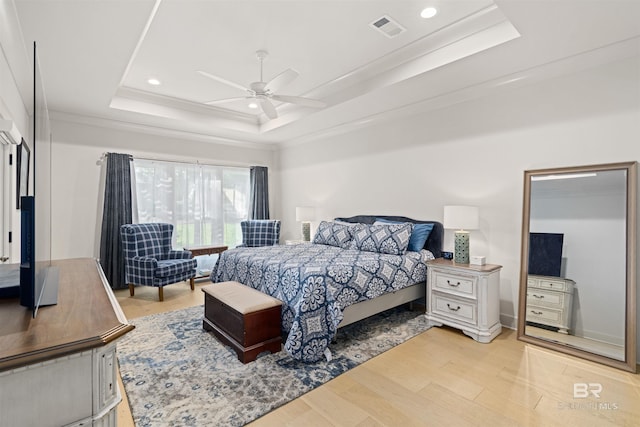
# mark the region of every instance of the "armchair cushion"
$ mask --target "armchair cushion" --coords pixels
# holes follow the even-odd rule
[[[243,237],[243,241],[242,246],[252,247],[277,245],[279,241],[280,227],[280,220],[246,220],[241,222],[241,226]]]
[[[158,261],[158,265],[155,271],[155,276],[163,278],[182,274],[196,268],[197,261],[194,259],[190,259],[186,263],[184,259],[170,259]]]

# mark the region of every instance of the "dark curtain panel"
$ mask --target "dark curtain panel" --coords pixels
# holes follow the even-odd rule
[[[100,263],[110,284],[113,289],[120,289],[128,287],[125,281],[124,261],[120,233],[120,225],[132,223],[132,200],[130,166],[132,157],[126,154],[108,153],[106,157],[107,165],[100,247]]]
[[[249,219],[269,219],[269,206],[268,183],[268,167],[252,166],[250,169],[250,196]]]

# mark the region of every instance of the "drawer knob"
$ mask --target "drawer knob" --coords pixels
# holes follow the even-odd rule
[[[542,312],[531,310],[531,313],[535,315],[541,315],[544,313]]]
[[[455,283],[454,283],[447,279],[447,284],[452,287],[457,287],[461,284],[460,283],[459,281]]]
[[[539,295],[533,294],[533,298],[534,297],[538,299],[544,299],[544,295]]]
[[[449,303],[447,303],[447,307],[452,311],[456,311],[460,310],[461,307],[459,306],[455,307],[457,308],[452,307]]]

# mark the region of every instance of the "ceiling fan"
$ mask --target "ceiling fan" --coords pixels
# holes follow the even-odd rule
[[[264,59],[268,56],[268,52],[259,49],[255,54],[260,61],[260,81],[251,83],[248,88],[241,85],[203,71],[197,71],[202,75],[229,86],[248,92],[248,96],[229,98],[204,102],[208,105],[214,105],[246,99],[256,99],[260,104],[263,111],[269,119],[274,119],[278,117],[276,109],[271,100],[315,108],[322,108],[327,105],[323,102],[318,100],[296,96],[282,95],[275,93],[282,87],[288,84],[298,77],[299,73],[290,68],[276,76],[268,82],[263,82],[263,65]]]

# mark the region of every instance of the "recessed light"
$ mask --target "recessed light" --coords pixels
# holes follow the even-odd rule
[[[426,19],[434,17],[437,13],[437,9],[433,7],[428,7],[422,10],[420,15],[421,17]]]
[[[258,104],[254,102],[252,102],[248,104],[248,107],[252,109],[256,109],[258,108]]]
[[[156,78],[149,78],[147,81],[147,83],[151,85],[156,86],[160,85],[162,83]]]

